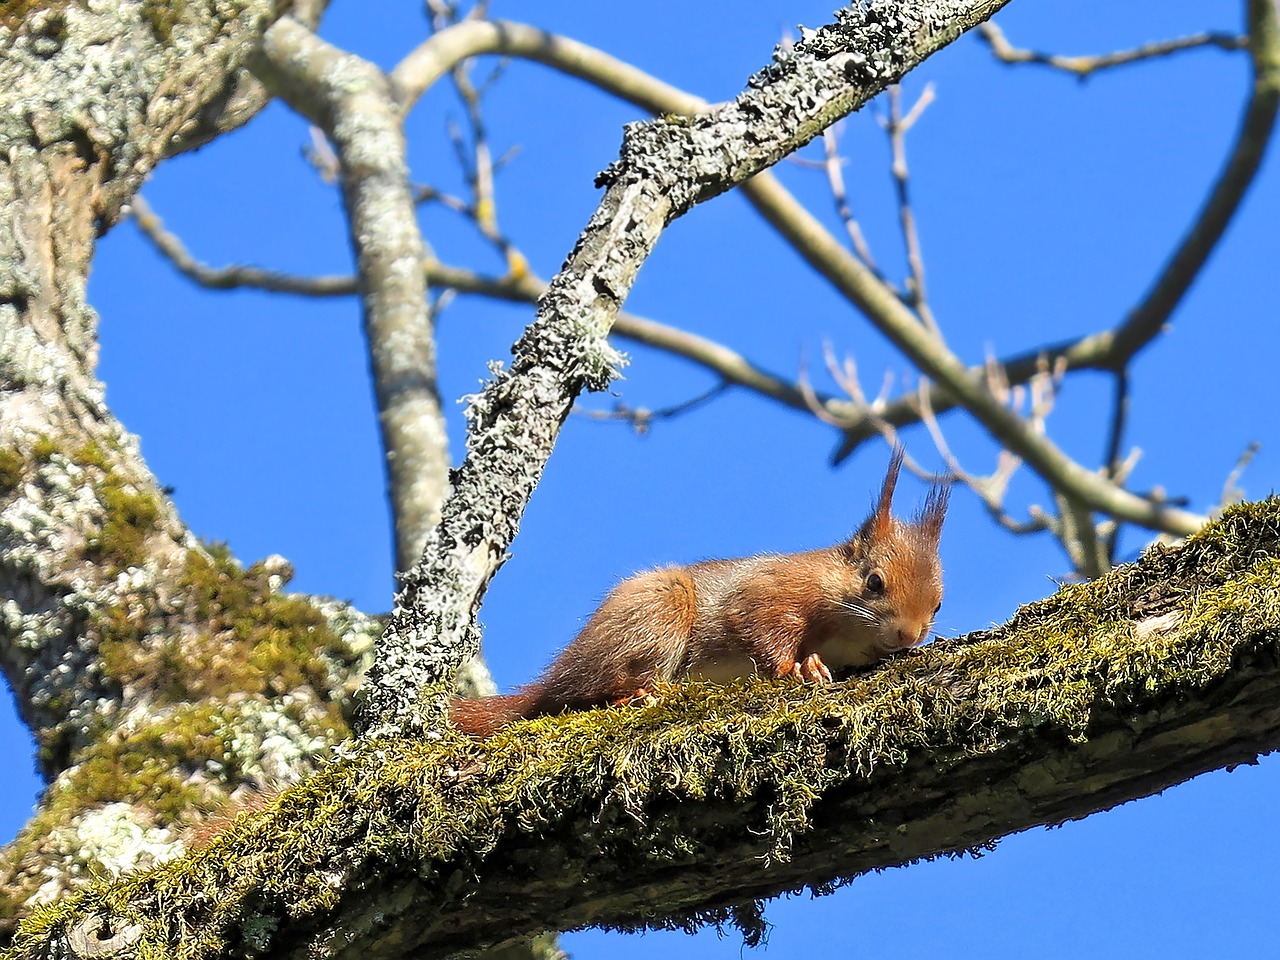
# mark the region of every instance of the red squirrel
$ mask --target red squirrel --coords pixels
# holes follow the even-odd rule
[[[948,488],[935,485],[918,516],[909,523],[891,517],[890,506],[903,458],[900,450],[892,457],[875,509],[849,540],[828,548],[786,555],[764,555],[662,568],[632,576],[613,589],[579,633],[537,680],[511,695],[454,700],[450,718],[464,733],[483,738],[516,719],[627,701],[658,683],[693,678],[722,682],[755,672],[777,678],[792,675],[819,685],[832,682],[832,669],[866,666],[925,641],[941,603],[942,589],[938,544],[948,500]]]

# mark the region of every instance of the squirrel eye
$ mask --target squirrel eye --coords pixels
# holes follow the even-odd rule
[[[934,616],[935,615],[940,611],[942,604],[940,601],[935,608],[934,612]]]
[[[866,586],[869,591],[874,594],[883,594],[885,587],[884,580],[879,573],[873,572],[868,575],[866,582]]]

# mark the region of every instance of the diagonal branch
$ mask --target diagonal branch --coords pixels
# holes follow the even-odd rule
[[[468,455],[453,478],[453,494],[419,564],[404,577],[379,658],[366,686],[365,730],[376,735],[417,733],[433,727],[442,703],[437,693],[478,644],[473,619],[487,584],[502,563],[521,516],[576,395],[584,388],[602,388],[614,375],[619,358],[605,339],[638,271],[665,226],[697,204],[740,184],[808,141],[964,31],[1002,7],[1002,0],[955,0],[927,3],[910,1],[849,8],[754,77],[749,88],[713,113],[628,126],[620,158],[599,178],[607,192],[565,264],[541,300],[537,317],[516,346],[511,369],[498,371],[471,404]],[[476,26],[467,22],[434,35],[420,50],[443,43],[455,31]],[[404,63],[393,72],[393,85],[412,99]]]

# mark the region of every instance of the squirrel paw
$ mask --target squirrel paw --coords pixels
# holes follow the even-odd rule
[[[618,706],[627,706],[647,703],[655,699],[654,692],[647,688],[642,687],[637,689],[634,693],[618,698],[613,701],[613,705]]]
[[[833,678],[829,669],[816,652],[801,660],[794,664],[792,672],[806,682],[818,684],[828,684],[833,682]]]

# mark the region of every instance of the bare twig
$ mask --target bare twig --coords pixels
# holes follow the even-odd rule
[[[212,267],[194,258],[179,238],[165,228],[162,219],[154,213],[148,202],[139,194],[131,202],[131,213],[140,230],[179,271],[199,285],[218,290],[249,288],[275,292],[318,297],[354,295],[358,290],[358,280],[353,275],[298,276],[252,266],[240,265]]]
[[[910,200],[910,188],[906,152],[906,135],[935,97],[935,86],[930,82],[904,117],[901,106],[901,88],[896,85],[888,90],[890,108],[889,117],[883,123],[890,140],[892,155],[892,172],[898,204],[900,224],[910,274],[907,284],[908,295],[907,301],[930,331],[940,338],[941,332],[927,301],[924,266],[915,217]]]
[[[655,409],[640,407],[632,407],[622,402],[616,403],[612,410],[595,410],[575,407],[573,412],[577,415],[599,421],[625,422],[639,435],[646,435],[654,423],[664,420],[670,420],[704,406],[724,393],[731,385],[726,382],[721,382],[700,394],[679,403]]]
[[[1099,509],[1148,526],[1185,532],[1198,525],[1200,517],[1129,494],[1068,460],[1051,445],[1024,437],[1018,424],[975,394],[973,375],[946,352],[930,354],[926,344],[917,341],[897,317],[905,308],[888,300],[882,284],[829,238],[824,229],[767,173],[744,186],[747,196],[817,269],[865,311],[870,319],[937,383],[930,387],[934,409],[939,412],[963,401],[1002,443],[1017,441],[1018,453],[1050,482],[1064,486]],[[404,110],[459,58],[485,52],[527,57],[546,63],[659,113],[696,113],[707,109],[707,104],[585,46],[517,24],[467,22],[434,38],[409,56],[392,74]],[[1113,369],[1158,332],[1159,325],[1137,324],[1132,316],[1122,330],[1108,331],[1011,358],[1004,365],[1011,379],[1031,377],[1040,354],[1065,359],[1068,369],[1087,367]],[[1268,23],[1275,17],[1266,0],[1253,0],[1250,9],[1256,42],[1252,48],[1258,78],[1249,116],[1262,115],[1262,107],[1273,101],[1268,63],[1275,56]],[[1211,221],[1234,210],[1257,163],[1233,162],[1220,182],[1233,188],[1215,192],[1205,211]],[[1248,118],[1234,157],[1259,156],[1266,137],[1258,139],[1262,124]],[[905,403],[885,411],[884,420],[899,425],[920,419],[914,403]],[[879,431],[861,418],[848,428],[849,440],[842,456],[861,438]],[[1176,304],[1178,297],[1160,296],[1148,301],[1170,311]],[[1247,179],[1235,175],[1250,166]]]
[[[1107,473],[1114,481],[1122,483],[1121,474],[1125,466],[1121,459],[1121,453],[1130,404],[1128,371],[1126,366],[1115,374],[1111,421],[1106,449],[1104,454],[1103,465]],[[1120,536],[1124,525],[1117,522],[1111,524],[1102,538],[1105,551],[1110,564],[1114,565]]]
[[[987,22],[978,28],[979,35],[988,43],[994,56],[1006,64],[1035,64],[1053,68],[1072,74],[1083,80],[1098,71],[1193,49],[1211,47],[1232,51],[1243,49],[1248,45],[1248,37],[1218,32],[1204,32],[1180,38],[1144,44],[1136,48],[1089,56],[1062,56],[1026,49],[1015,48],[1007,39],[1001,28],[995,22]]]
[[[1252,441],[1246,447],[1238,459],[1235,466],[1226,479],[1224,483],[1218,504],[1213,513],[1218,515],[1230,505],[1241,502],[1244,498],[1244,491],[1238,487],[1239,481],[1245,471],[1260,450],[1261,444],[1257,441]]]
[[[844,225],[854,251],[870,269],[880,274],[860,226],[853,212],[843,175],[843,159],[838,151],[839,125],[835,125],[823,132],[822,138],[824,154],[824,161],[821,166],[827,177],[837,213]]]
[[[1030,520],[1018,521],[1004,508],[1004,500],[1010,481],[1023,461],[1005,449],[998,453],[996,469],[988,476],[975,475],[966,470],[950,448],[940,424],[930,406],[929,393],[926,382],[921,381],[916,394],[920,407],[920,417],[954,481],[963,484],[977,495],[992,519],[1011,534],[1024,535],[1039,532],[1047,529],[1057,533],[1058,528],[1044,513],[1032,507]]]

